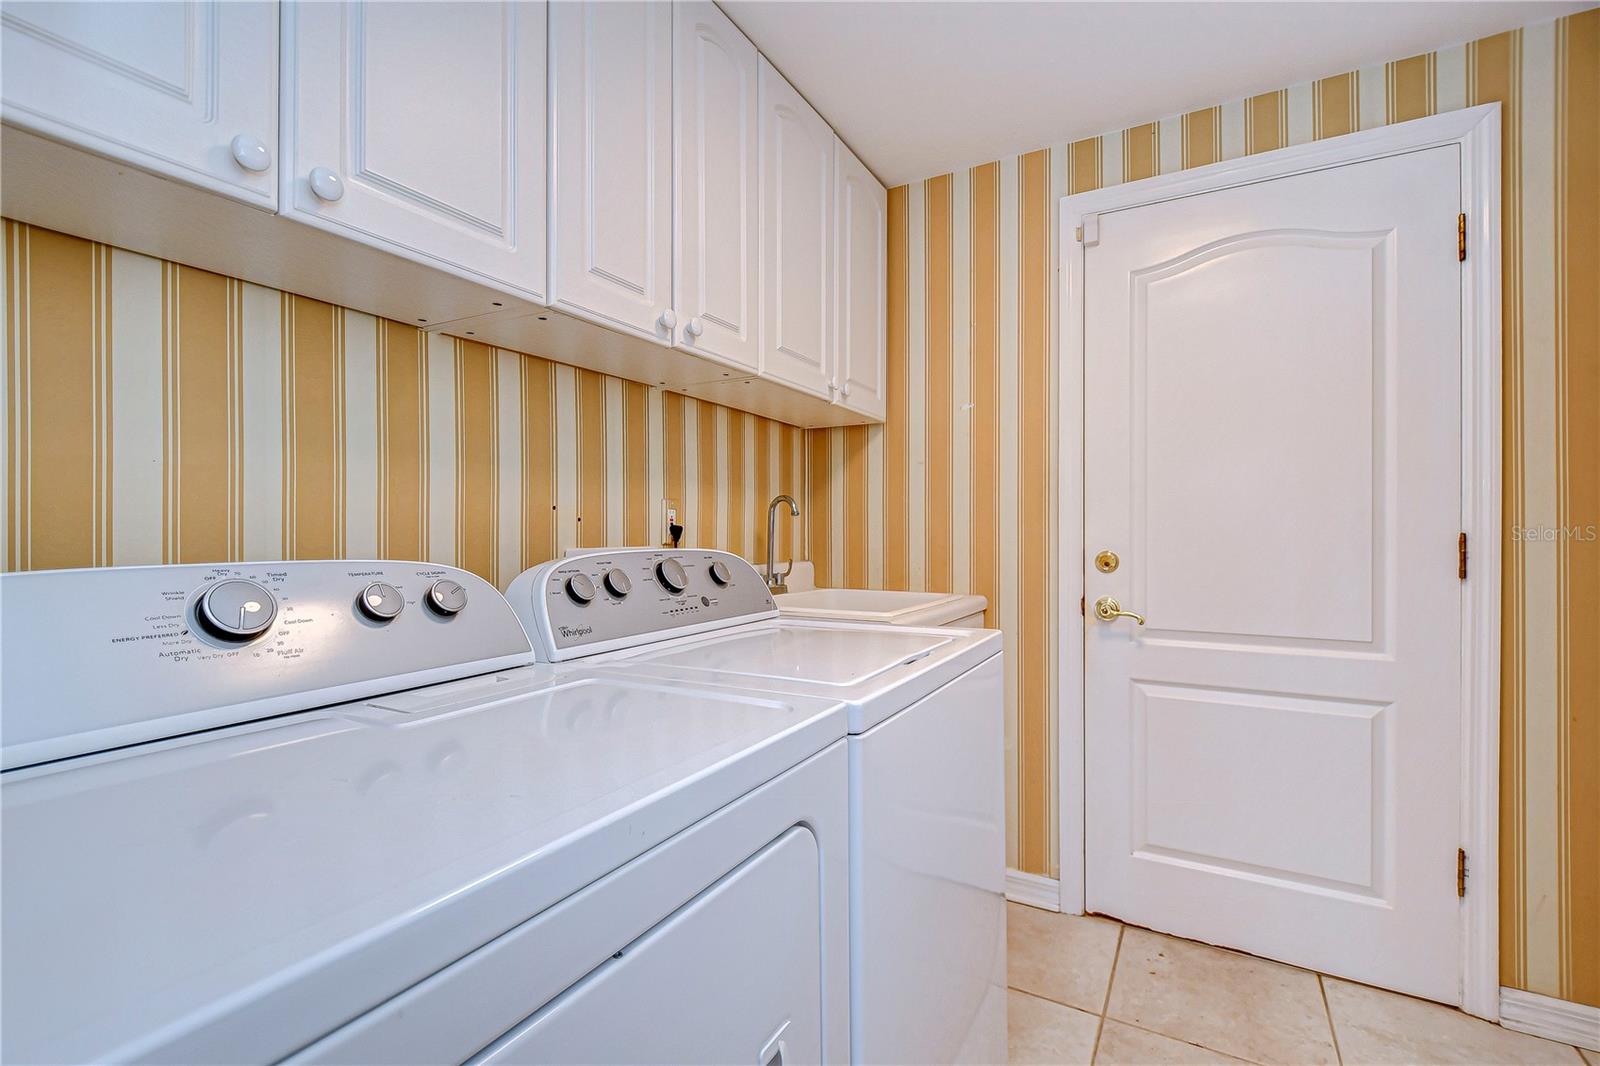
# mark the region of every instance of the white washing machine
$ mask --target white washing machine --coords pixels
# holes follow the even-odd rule
[[[552,561],[518,576],[507,591],[543,662],[578,664],[609,676],[723,686],[729,691],[843,700],[849,712],[851,1058],[858,1063],[1004,1062],[1006,1057],[1002,637],[995,631],[824,622],[780,617],[757,571],[737,555],[709,550],[607,549]],[[678,622],[680,638],[664,642],[639,627],[639,602]]]
[[[459,569],[402,563],[291,562],[21,573],[1,576],[0,778],[0,1057],[7,1061],[332,1062],[843,1062],[848,1054],[847,711],[840,699],[761,695],[536,666],[522,627],[496,589]]]

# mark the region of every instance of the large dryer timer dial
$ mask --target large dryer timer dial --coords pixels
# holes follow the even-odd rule
[[[195,608],[196,617],[202,629],[211,636],[230,642],[245,642],[260,636],[270,628],[275,617],[277,607],[275,599],[267,589],[253,581],[242,579],[228,579],[216,583],[202,595]]]

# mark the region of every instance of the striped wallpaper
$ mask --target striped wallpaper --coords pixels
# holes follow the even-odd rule
[[[1058,612],[1076,605],[1054,603],[1055,440],[1075,419],[1055,409],[1054,213],[1060,196],[1489,101],[1505,103],[1505,594],[1503,722],[1503,982],[1548,995],[1600,1005],[1600,591],[1600,543],[1584,534],[1600,521],[1600,9],[1572,17],[981,165],[889,191],[889,389],[887,425],[809,431],[811,543],[820,583],[979,592],[990,598],[989,621],[1007,631],[1009,864],[1031,873],[1056,874],[1055,669]]]
[[[248,558],[355,556],[415,557],[462,565],[503,586],[519,571],[568,547],[656,540],[663,495],[681,503],[691,543],[764,554],[763,503],[780,490],[800,498],[809,535],[778,550],[815,559],[820,584],[981,592],[1007,638],[1008,863],[1029,873],[1056,873],[1055,670],[1055,559],[1055,440],[1074,421],[1055,409],[1054,214],[1061,195],[1484,102],[1505,102],[1505,561],[1502,926],[1505,984],[1600,1005],[1600,877],[1600,808],[1600,545],[1581,534],[1600,520],[1600,45],[1600,10],[931,178],[889,191],[889,393],[886,425],[809,431],[527,355],[503,351],[12,222],[4,223],[5,516],[0,554],[7,569]]]
[[[754,557],[765,552],[764,500],[781,491],[802,495],[806,458],[803,429],[639,384],[456,338],[6,220],[4,225],[5,471],[4,566],[9,569],[277,558],[384,557],[431,560],[464,567],[503,587],[523,569],[572,547],[658,542],[663,496],[680,502],[689,545],[712,545]],[[778,550],[805,556],[785,526]]]

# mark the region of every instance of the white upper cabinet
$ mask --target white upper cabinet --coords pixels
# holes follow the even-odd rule
[[[285,155],[281,196],[284,214],[525,297],[541,300],[545,293],[545,4],[536,2],[460,3],[359,2],[283,3]]]
[[[759,367],[758,57],[757,49],[712,2],[675,2],[674,60],[675,160],[674,203],[674,305],[679,346],[752,371]]]
[[[762,234],[761,374],[823,397],[831,398],[832,344],[832,266],[831,253],[834,132],[763,56],[760,63],[759,114]]]
[[[277,206],[277,82],[278,4],[254,1],[234,3],[194,2],[128,3],[5,2],[0,23],[0,94],[5,122],[160,175],[195,185],[272,210]]]
[[[673,13],[671,4],[643,2],[564,2],[551,5],[550,36],[552,149],[550,262],[552,306],[647,337],[671,341],[677,319],[672,310],[672,167]]]
[[[835,174],[835,359],[838,402],[858,413],[880,419],[884,417],[886,390],[886,297],[887,191],[844,144],[836,140],[834,148]]]

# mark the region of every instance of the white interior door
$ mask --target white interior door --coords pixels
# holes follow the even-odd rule
[[[1452,145],[1105,213],[1084,258],[1086,900],[1089,911],[1451,1003],[1461,1003],[1461,928],[1455,862],[1461,839],[1462,594],[1456,547],[1461,518],[1459,147]],[[1096,619],[1096,600],[1108,595],[1147,621]],[[1094,563],[1102,550],[1121,557],[1111,573]]]
[[[5,121],[161,175],[194,184],[271,210],[277,208],[277,123],[278,4],[253,0],[244,2],[68,3],[6,1],[0,34],[0,86]]]
[[[283,7],[287,161],[282,176],[282,204],[291,217],[538,301],[545,295],[545,4],[515,0],[471,4],[362,0],[358,2],[288,4]]]
[[[759,368],[758,300],[759,248],[757,109],[758,54],[755,47],[711,0],[674,3],[674,108],[675,112],[674,251],[673,282],[678,344],[753,372]]]
[[[551,303],[585,318],[653,339],[668,340],[672,335],[672,167],[673,15],[670,3],[604,2],[557,2],[550,7],[551,175]]]

